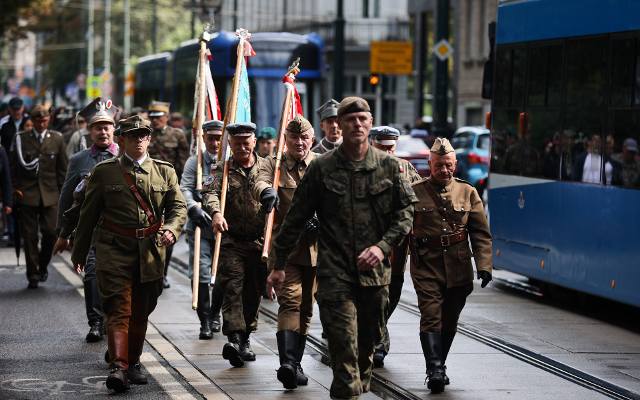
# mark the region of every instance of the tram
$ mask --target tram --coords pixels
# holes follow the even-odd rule
[[[489,184],[489,205],[491,228],[494,239],[494,263],[496,267],[521,274],[537,281],[553,284],[640,307],[640,161],[638,147],[640,138],[640,2],[631,0],[506,0],[499,2],[492,55],[485,70],[485,88],[492,100],[491,123],[492,151]]]
[[[279,121],[284,91],[281,80],[290,64],[299,56],[301,72],[297,75],[296,86],[301,97],[304,115],[314,122],[316,109],[321,105],[322,73],[324,69],[323,58],[324,43],[317,34],[302,35],[284,32],[261,32],[252,34],[250,42],[257,55],[248,58],[247,70],[251,89],[252,117],[258,128],[269,126],[276,127]],[[171,53],[164,66],[165,77],[163,82],[154,81],[153,86],[162,88],[156,99],[171,102],[173,111],[179,111],[188,116],[192,114],[198,51],[198,40],[194,39],[183,43]],[[210,65],[220,104],[223,112],[235,69],[238,39],[233,33],[221,31],[215,34],[208,44],[212,57]],[[153,78],[147,74],[151,64],[158,65],[157,58],[141,60],[136,69],[136,87],[146,87]],[[147,107],[148,102],[147,95],[135,96],[135,106]]]

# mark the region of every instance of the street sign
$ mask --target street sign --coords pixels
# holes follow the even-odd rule
[[[413,69],[413,47],[411,42],[405,41],[372,41],[370,47],[370,72],[388,75],[408,75],[412,73]]]
[[[100,97],[102,93],[101,88],[102,80],[100,76],[89,76],[87,79],[87,88],[86,92],[87,94],[87,98],[92,99]]]
[[[451,55],[453,51],[452,47],[446,39],[442,39],[434,45],[433,52],[440,61],[444,61],[448,59]]]

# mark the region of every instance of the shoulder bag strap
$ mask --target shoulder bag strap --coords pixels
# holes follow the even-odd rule
[[[127,172],[120,162],[121,171],[127,185],[132,193],[147,216],[149,223],[152,225],[156,223],[156,218],[153,212],[143,198],[139,192],[132,177]]]

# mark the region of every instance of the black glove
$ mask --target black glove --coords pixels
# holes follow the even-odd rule
[[[191,220],[198,226],[202,229],[211,229],[212,225],[212,219],[210,215],[199,207],[193,205],[188,211],[188,215]]]
[[[316,233],[319,228],[319,221],[315,215],[313,217],[306,221],[305,226],[305,232],[308,233]]]
[[[487,271],[481,270],[477,272],[477,279],[478,279],[482,280],[481,285],[482,288],[485,288],[492,279],[492,274]]]
[[[276,208],[278,204],[278,200],[277,192],[274,188],[270,187],[265,189],[261,193],[260,198],[260,202],[264,210],[267,214],[271,212],[275,206]]]
[[[192,196],[195,202],[202,203],[202,195],[200,190],[194,190],[193,189]]]

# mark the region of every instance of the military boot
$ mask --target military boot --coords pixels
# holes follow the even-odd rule
[[[209,283],[199,283],[199,291],[197,307],[197,313],[201,323],[201,326],[199,336],[199,340],[209,340],[213,338],[213,335],[210,324],[211,317],[209,287]]]
[[[146,375],[141,371],[141,363],[137,362],[129,365],[127,372],[127,375],[129,382],[135,385],[145,385],[148,383],[148,379]]]
[[[106,387],[111,390],[120,393],[127,391],[129,388],[129,384],[126,373],[128,366],[128,337],[127,332],[121,331],[110,331],[108,335],[108,340],[110,352],[114,356],[111,365],[111,369],[106,381]]]
[[[380,368],[384,366],[384,360],[386,356],[386,352],[381,348],[376,348],[374,349],[373,358],[373,367],[376,368]]]
[[[223,292],[221,288],[219,283],[215,283],[213,287],[211,294],[211,319],[210,324],[212,332],[216,333],[221,331],[221,309],[223,298]]]
[[[427,386],[433,394],[440,393],[444,390],[444,371],[442,363],[442,338],[440,332],[429,332],[427,333],[420,333],[420,337],[422,348],[427,366],[426,371],[428,381]]]
[[[103,325],[102,321],[94,321],[90,323],[90,329],[85,339],[87,343],[90,343],[97,342],[103,339],[103,334],[104,332]]]
[[[232,366],[236,367],[240,367],[244,366],[244,361],[240,354],[241,333],[235,332],[228,336],[228,342],[224,345],[222,354],[224,359],[229,361]]]
[[[240,355],[244,361],[256,361],[256,356],[251,347],[249,337],[250,333],[246,332],[241,335],[241,339],[239,351],[240,351]]]
[[[307,336],[297,333],[298,337],[297,356],[296,362],[297,376],[297,384],[300,386],[306,386],[308,383],[308,379],[305,374],[301,366],[301,361],[305,351],[306,343]]]
[[[129,367],[127,371],[127,376],[130,383],[137,385],[143,385],[148,383],[147,376],[142,372],[140,363],[139,361],[142,354],[146,333],[146,321],[144,324],[140,323],[131,324],[128,333],[129,341],[128,339],[129,347]]]
[[[104,331],[103,318],[98,310],[101,310],[101,304],[96,279],[84,279],[85,308],[90,327],[90,329],[85,339],[88,343],[98,342],[103,339]]]
[[[220,320],[221,318],[219,313],[213,315],[209,322],[210,322],[210,329],[213,333],[217,333],[220,332],[221,328],[221,322]]]
[[[295,331],[288,330],[278,331],[276,335],[277,339],[280,367],[277,372],[277,378],[283,385],[285,389],[294,389],[298,387],[297,370],[297,349],[298,335]]]
[[[446,373],[446,360],[456,333],[455,331],[453,332],[442,332],[443,351],[442,356],[442,361],[444,373],[444,379],[445,385],[450,385],[450,380]]]

